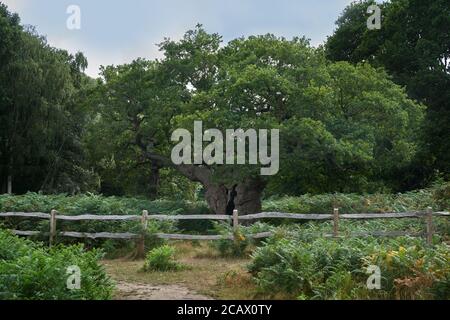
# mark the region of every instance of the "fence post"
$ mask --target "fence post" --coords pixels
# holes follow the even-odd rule
[[[433,234],[433,212],[432,207],[428,207],[427,210],[426,214],[427,232],[427,244],[431,245],[432,244]]]
[[[143,209],[141,219],[142,233],[138,243],[137,254],[137,256],[141,258],[145,257],[145,238],[147,230],[148,224],[148,211]]]
[[[237,240],[237,236],[239,231],[239,219],[238,210],[233,210],[233,237],[235,241]]]
[[[334,208],[333,211],[333,237],[338,237],[339,235],[339,210],[338,208]]]
[[[51,210],[50,219],[50,225],[49,242],[49,246],[51,247],[53,245],[56,234],[56,217],[57,211],[55,210]]]

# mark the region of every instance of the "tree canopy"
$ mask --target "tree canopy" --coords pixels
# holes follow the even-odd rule
[[[259,200],[264,189],[270,194],[284,193],[291,194],[332,191],[369,191],[384,188],[395,188],[395,175],[414,158],[416,151],[416,129],[420,126],[424,108],[408,98],[403,89],[391,81],[385,71],[363,64],[353,66],[347,62],[329,63],[320,50],[315,49],[303,38],[286,39],[268,35],[236,39],[221,47],[221,36],[208,33],[199,25],[178,41],[167,40],[160,45],[165,57],[159,61],[147,61],[140,59],[126,65],[104,68],[103,77],[93,96],[100,111],[96,126],[110,132],[100,134],[117,147],[117,153],[126,153],[138,161],[150,162],[148,166],[157,169],[169,167],[193,181],[201,183],[205,188],[207,201],[216,212],[224,213],[231,200],[242,212],[254,212],[260,209]],[[281,159],[280,173],[272,177],[261,177],[258,172],[258,166],[242,165],[174,165],[170,160],[170,152],[174,144],[170,141],[171,133],[178,128],[185,128],[191,131],[196,120],[202,120],[204,128],[216,128],[223,132],[227,129],[280,129]],[[235,192],[236,199],[229,198]]]

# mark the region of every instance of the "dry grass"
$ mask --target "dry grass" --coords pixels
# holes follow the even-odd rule
[[[250,275],[246,270],[246,264],[251,261],[247,258],[219,258],[206,242],[199,243],[184,241],[170,243],[176,247],[178,261],[188,266],[188,269],[175,272],[146,272],[142,271],[143,261],[132,261],[124,259],[106,260],[103,261],[107,271],[114,280],[155,285],[170,285],[172,284],[181,285],[200,294],[209,296],[216,299],[251,299],[256,298],[256,290]]]

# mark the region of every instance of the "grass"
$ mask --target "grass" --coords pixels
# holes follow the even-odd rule
[[[210,248],[206,242],[194,243],[185,241],[179,242],[170,242],[176,249],[176,253],[177,261],[190,267],[179,271],[160,272],[162,271],[142,271],[143,260],[137,261],[133,261],[122,259],[104,260],[103,263],[109,275],[116,281],[121,281],[155,285],[180,285],[194,291],[199,294],[209,296],[215,299],[227,299],[231,300],[242,299],[253,299],[257,297],[256,288],[251,279],[251,275],[246,271],[246,267],[250,260],[249,258],[226,258],[220,257]]]

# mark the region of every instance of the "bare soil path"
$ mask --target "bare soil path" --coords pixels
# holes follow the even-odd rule
[[[116,292],[115,299],[118,300],[210,300],[213,298],[198,294],[187,288],[179,285],[153,285],[141,283],[142,284],[122,281],[116,282]]]
[[[254,288],[245,267],[249,262],[248,258],[235,259],[218,257],[206,244],[196,245],[184,241],[171,244],[176,247],[178,261],[189,268],[175,272],[142,272],[144,261],[139,261],[123,259],[103,260],[103,265],[107,272],[116,283],[116,290],[114,298],[118,300],[191,300],[196,299],[200,300],[223,299],[252,299],[254,295]]]

